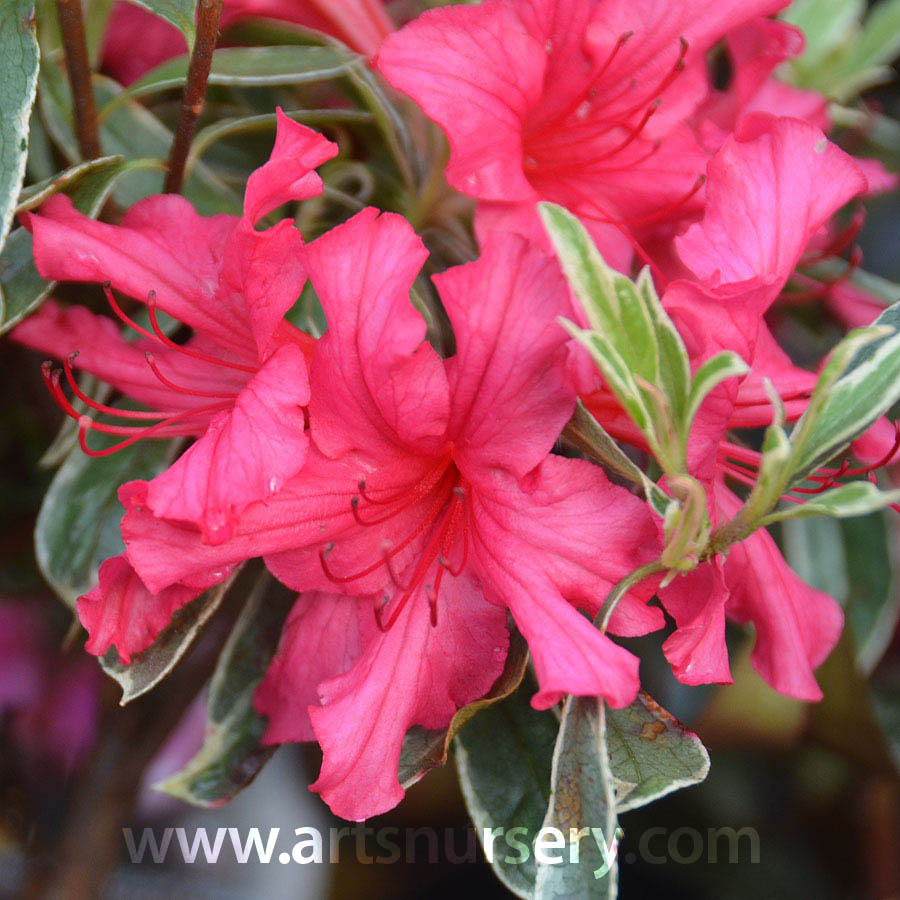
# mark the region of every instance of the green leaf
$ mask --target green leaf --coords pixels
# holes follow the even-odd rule
[[[209,86],[254,87],[289,85],[328,80],[346,75],[351,68],[361,64],[358,56],[331,46],[310,46],[241,47],[217,49],[214,53],[208,82]],[[189,56],[181,56],[165,61],[147,73],[112,100],[100,111],[101,121],[122,103],[163,91],[183,87],[186,81],[189,63]]]
[[[583,329],[564,321],[566,329],[587,348],[611,389],[628,414],[645,435],[651,450],[667,474],[683,473],[688,428],[685,419],[689,396],[690,370],[686,347],[658,298],[648,270],[644,270],[635,282],[608,266],[585,228],[576,217],[560,206],[544,202],[538,204],[539,212],[568,282],[584,310],[591,329]]]
[[[89,176],[100,173],[119,172],[125,160],[120,156],[107,156],[78,163],[38,183],[30,185],[21,192],[16,207],[16,213],[35,209],[41,206],[50,197],[57,193],[69,193]]]
[[[84,0],[84,17],[85,35],[91,69],[95,69],[99,66],[105,33],[112,5],[112,0]]]
[[[48,183],[43,183],[24,193],[19,209],[30,209],[39,205],[51,195],[58,192],[68,193],[77,209],[91,217],[97,216],[116,186],[126,174],[158,167],[157,161],[142,159],[125,160],[120,155],[98,159],[77,165],[61,173]],[[0,255],[0,286],[6,301],[0,316],[0,334],[7,331],[36,309],[52,290],[55,283],[41,278],[33,262],[33,238],[25,228],[17,228],[10,236]]]
[[[541,827],[550,798],[550,781],[554,746],[558,727],[556,718],[551,711],[536,712],[529,704],[529,689],[520,689],[508,698],[485,709],[467,723],[454,740],[455,757],[465,803],[480,838],[484,840],[484,829],[506,829],[495,841],[488,858],[495,872],[504,885],[518,897],[529,898],[533,896],[536,868],[531,844]]]
[[[32,105],[35,99],[39,64],[39,52],[35,29],[33,0],[7,0],[0,7],[0,249],[12,224],[13,213],[24,176],[28,151],[28,131]]]
[[[189,49],[193,48],[196,32],[196,14],[197,0],[130,0],[159,17],[164,19],[177,28],[184,34]]]
[[[405,789],[415,783],[431,769],[445,764],[451,742],[461,727],[481,710],[510,696],[520,685],[524,676],[528,658],[527,644],[518,631],[513,630],[510,637],[510,645],[503,671],[486,696],[459,709],[446,729],[428,730],[416,725],[408,731],[404,739],[398,769],[398,779]]]
[[[861,516],[881,510],[890,505],[900,503],[900,490],[883,491],[868,481],[855,481],[823,492],[800,504],[794,504],[765,516],[761,524],[768,525],[778,521],[814,516],[829,516],[839,518]]]
[[[895,403],[900,396],[900,303],[896,303],[881,314],[870,327],[853,331],[833,350],[820,375],[807,409],[792,431],[791,484],[797,484],[843,449]]]
[[[534,900],[613,900],[617,895],[617,867],[616,862],[618,834],[614,783],[606,741],[606,705],[601,699],[570,696],[566,701],[552,762],[552,795],[542,827],[558,829],[565,837],[565,847],[552,852],[562,861],[552,864],[538,860]]]
[[[253,695],[275,653],[283,623],[297,595],[278,585],[269,575],[263,575],[252,590],[221,653],[209,687],[205,736],[202,747],[181,771],[154,785],[156,789],[201,807],[217,807],[228,801],[249,784],[276,749],[259,744],[267,723],[253,708]]]
[[[210,589],[190,603],[176,611],[169,626],[159,635],[153,645],[141,653],[134,656],[127,666],[121,663],[113,646],[100,661],[103,670],[118,682],[123,690],[120,705],[124,705],[148,692],[164,679],[185,654],[204,625],[218,608],[237,575],[237,569],[226,581]]]
[[[856,661],[862,673],[868,675],[873,671],[889,646],[900,615],[900,593],[897,588],[898,557],[900,553],[900,536],[895,514],[888,512],[842,520],[827,518],[792,519],[782,522],[782,543],[786,559],[794,570],[812,587],[827,592],[843,605],[848,626],[854,635],[857,651]]]
[[[806,42],[804,53],[787,63],[783,70],[786,77],[796,86],[813,89],[843,103],[849,103],[856,95],[873,86],[891,79],[893,74],[888,65],[900,50],[900,0],[883,0],[875,4],[863,22],[867,4],[861,0],[798,0],[782,13],[782,18],[799,26],[805,32]]]
[[[616,792],[616,805],[619,813],[645,805],[676,790],[703,782],[709,770],[709,756],[698,736],[686,728],[645,693],[641,692],[635,702],[623,709],[607,709],[607,740]]]
[[[689,428],[703,401],[711,391],[728,378],[743,376],[749,371],[749,367],[739,355],[731,351],[722,351],[702,364],[695,374],[691,382],[684,419]]]
[[[164,166],[173,138],[172,132],[144,106],[135,102],[124,102],[100,124],[101,143],[107,153],[120,155],[130,160],[150,157],[155,161],[142,167],[157,170],[139,172],[117,184],[114,197],[119,205],[126,209],[142,198],[162,191]],[[42,69],[39,101],[42,117],[55,143],[73,164],[78,161],[79,155],[72,128],[71,102],[64,79],[56,67],[46,66]],[[240,214],[243,199],[206,166],[198,162],[185,183],[183,193],[201,215],[209,215],[221,212]],[[123,88],[111,79],[96,74],[94,78],[95,99],[99,108],[123,94]]]
[[[121,552],[124,546],[120,534],[120,524],[123,512],[116,495],[120,485],[134,479],[151,479],[165,468],[169,453],[169,444],[159,441],[140,441],[106,457],[92,457],[75,448],[56,474],[43,500],[35,529],[35,547],[38,564],[44,577],[62,599],[72,607],[79,596],[90,590],[96,582],[98,568],[102,561]],[[110,436],[94,436],[99,447],[116,442]]]

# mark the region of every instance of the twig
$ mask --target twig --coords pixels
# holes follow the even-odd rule
[[[80,0],[57,0],[57,9],[63,44],[67,72],[74,103],[76,135],[81,156],[84,160],[100,157],[102,153],[99,136],[97,114],[94,99],[92,80]]]
[[[186,164],[198,119],[204,107],[206,88],[217,38],[219,22],[223,6],[223,0],[200,0],[199,6],[196,41],[191,56],[174,139],[169,155],[164,191],[168,193],[179,193],[184,179]]]

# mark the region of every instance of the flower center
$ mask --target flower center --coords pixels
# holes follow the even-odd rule
[[[583,190],[581,183],[584,176],[601,176],[639,167],[658,152],[661,143],[658,139],[641,152],[632,146],[640,138],[662,103],[663,95],[684,70],[689,43],[682,37],[676,61],[657,83],[641,88],[635,79],[625,79],[619,91],[599,93],[597,86],[634,32],[626,32],[616,42],[606,60],[598,65],[582,91],[561,111],[535,121],[525,129],[523,136],[524,173],[537,192],[568,207],[581,217],[616,228],[631,245],[638,258],[658,272],[658,267],[634,235],[635,227],[652,225],[681,211],[702,187],[707,177],[700,172],[693,184],[680,196],[643,215],[629,218],[604,205],[594,191]]]
[[[351,498],[351,509],[358,524],[366,528],[380,525],[400,516],[416,504],[425,511],[420,518],[406,521],[411,530],[398,541],[383,544],[381,557],[361,570],[351,574],[335,574],[327,561],[335,545],[330,543],[318,553],[326,578],[337,584],[345,584],[361,579],[383,568],[387,577],[396,589],[375,612],[377,625],[384,633],[390,629],[415,593],[421,588],[428,599],[432,626],[437,625],[437,601],[445,571],[455,578],[465,569],[468,553],[469,531],[468,485],[448,454],[421,480],[398,490],[370,488],[365,480],[358,482],[359,493]],[[407,567],[405,583],[398,577],[395,567],[396,557],[419,539],[423,544],[417,560]],[[451,561],[451,555],[456,558],[455,566]]]

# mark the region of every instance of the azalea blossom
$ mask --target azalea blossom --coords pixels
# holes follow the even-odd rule
[[[146,507],[147,485],[139,481],[123,488],[123,532],[129,561],[148,590],[157,592],[202,588],[222,578],[241,559],[262,554],[274,575],[301,594],[257,703],[270,718],[269,741],[317,739],[325,755],[315,786],[337,814],[354,819],[382,812],[401,799],[396,767],[403,737],[410,726],[446,727],[456,709],[485,694],[502,670],[508,644],[507,608],[528,641],[541,686],[532,703],[544,709],[568,693],[603,697],[616,707],[631,703],[638,688],[637,659],[600,632],[580,611],[594,615],[613,584],[657,553],[656,532],[645,506],[591,463],[551,455],[552,447],[574,407],[575,395],[566,375],[567,336],[555,319],[572,301],[554,260],[512,234],[489,237],[479,260],[434,277],[456,336],[456,355],[443,361],[425,340],[425,323],[408,300],[410,287],[427,253],[405,220],[369,208],[308,246],[308,271],[328,319],[329,330],[316,346],[310,374],[310,449],[303,469],[273,495],[247,508],[230,541],[211,546],[194,526],[159,519]],[[662,624],[661,610],[645,607],[646,591],[621,603],[614,625],[617,633],[642,634]]]
[[[762,382],[767,377],[784,400],[790,419],[801,415],[815,376],[793,366],[767,329],[761,316],[781,292],[809,241],[844,203],[867,189],[868,180],[852,159],[826,140],[819,129],[799,120],[758,115],[747,118],[738,133],[727,140],[711,164],[705,217],[675,241],[679,256],[699,281],[681,280],[670,284],[662,301],[682,332],[692,342],[697,364],[722,349],[736,350],[751,364],[750,373],[737,385],[732,382],[714,392],[696,421],[689,452],[692,473],[707,485],[712,522],[726,521],[734,516],[742,503],[725,485],[724,476],[752,484],[759,455],[726,437],[726,430],[768,424],[772,416]],[[835,600],[807,585],[787,566],[770,534],[761,529],[732,548],[726,558],[709,561],[660,592],[660,598],[679,626],[663,647],[677,677],[688,683],[730,680],[724,637],[725,614],[739,622],[753,621],[758,634],[752,663],[777,691],[812,701],[822,696],[812,672],[837,642],[844,618]]]
[[[384,38],[394,27],[382,0],[225,0],[220,26],[223,31],[235,23],[248,18],[262,18],[294,23],[335,37],[366,57],[373,55]],[[103,68],[125,85],[130,84],[148,71],[166,60],[187,53],[186,41],[181,31],[161,18],[131,3],[118,0],[113,7],[104,36]]]
[[[148,486],[147,507],[156,514],[194,523],[210,543],[227,539],[246,506],[273,493],[302,466],[308,444],[303,410],[309,399],[307,365],[314,339],[285,321],[282,314],[296,301],[306,280],[302,237],[290,219],[259,232],[254,223],[286,201],[309,198],[323,189],[315,167],[336,153],[336,145],[279,112],[277,137],[270,160],[249,178],[242,216],[199,216],[185,199],[172,195],[152,196],[131,207],[118,227],[96,222],[77,212],[67,198],[55,195],[38,214],[24,214],[25,224],[33,233],[36,265],[42,276],[56,280],[104,282],[149,306],[149,327],[141,326],[125,314],[107,287],[111,308],[141,335],[129,342],[111,320],[78,306],[64,308],[50,301],[12,333],[15,340],[63,359],[65,377],[73,393],[104,418],[98,421],[78,413],[64,395],[60,372],[45,364],[45,379],[57,400],[79,423],[82,448],[91,455],[104,456],[143,438],[196,437],[194,444]],[[189,599],[184,592],[170,592],[168,614],[160,613],[166,604],[143,593],[124,558],[107,561],[100,572],[101,585],[114,585],[127,610],[153,606],[151,625],[131,631],[109,608],[96,605],[89,595],[80,608],[92,635],[89,650],[102,653],[114,642],[123,660],[149,645],[172,611]],[[83,394],[73,376],[73,367],[88,372],[149,409],[124,409],[101,404]],[[158,310],[194,330],[187,343],[177,344],[161,329]],[[92,448],[89,437],[94,431],[121,437],[113,447]],[[126,586],[138,589],[140,600]]]
[[[375,63],[393,85],[411,96],[447,134],[451,151],[446,173],[450,185],[479,200],[476,224],[482,234],[492,227],[515,231],[542,243],[546,241],[534,208],[541,198],[562,204],[582,218],[610,265],[626,271],[637,238],[662,224],[682,222],[700,211],[707,154],[687,122],[708,93],[705,54],[715,42],[747,20],[778,11],[784,0],[677,2],[654,0],[489,0],[477,5],[450,6],[425,13],[385,41]]]

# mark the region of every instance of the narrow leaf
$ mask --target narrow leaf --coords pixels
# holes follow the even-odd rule
[[[565,847],[552,851],[559,861],[551,863],[538,860],[534,900],[615,900],[617,893],[617,827],[615,792],[606,739],[606,709],[603,700],[571,696],[566,700],[552,763],[552,795],[542,827],[557,829],[565,837]]]
[[[900,395],[900,302],[886,309],[868,328],[855,330],[837,346],[823,368],[807,409],[795,427],[791,437],[793,448],[792,463],[793,469],[792,484],[798,483],[844,448],[896,402]]]
[[[310,45],[306,46],[240,47],[217,49],[214,53],[208,82],[209,86],[253,87],[286,85],[322,81],[346,75],[351,67],[359,64],[359,57],[335,47]],[[111,111],[124,102],[163,91],[180,88],[185,84],[189,63],[189,56],[179,56],[162,63],[144,75],[101,109],[101,118],[107,117]]]
[[[193,47],[196,34],[196,14],[197,0],[130,0],[133,2],[172,24],[184,34],[189,50]]]
[[[110,649],[100,661],[104,671],[118,682],[124,691],[119,703],[123,706],[146,693],[162,681],[186,653],[203,627],[218,608],[237,575],[237,570],[224,582],[212,588],[175,613],[170,624],[149,648],[133,657],[129,665],[122,665],[114,648]]]
[[[829,516],[839,518],[860,516],[881,510],[893,504],[900,503],[900,490],[883,491],[868,481],[855,481],[823,492],[801,504],[793,504],[783,509],[775,511],[763,519],[763,524],[767,525],[778,521],[813,516]]]
[[[705,398],[720,384],[727,379],[733,377],[741,377],[749,372],[749,367],[739,355],[731,351],[722,351],[702,364],[695,374],[691,382],[684,420],[687,428],[691,425]]]

